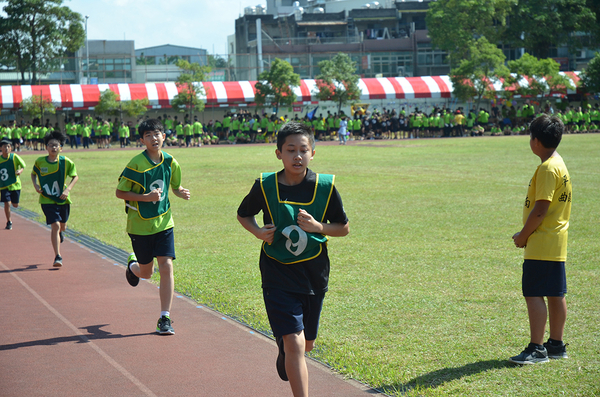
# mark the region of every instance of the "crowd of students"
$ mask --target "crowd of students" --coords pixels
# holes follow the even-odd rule
[[[163,124],[166,135],[165,146],[194,147],[223,143],[234,144],[274,142],[277,133],[282,126],[289,121],[301,122],[309,127],[317,140],[345,140],[400,139],[436,137],[517,135],[526,133],[528,123],[543,113],[555,115],[562,120],[568,133],[600,132],[600,108],[598,104],[568,107],[564,110],[555,110],[548,104],[536,107],[532,104],[526,103],[519,107],[504,105],[500,108],[493,106],[490,112],[482,108],[465,110],[461,107],[453,111],[446,107],[434,107],[429,114],[416,107],[408,113],[403,106],[399,111],[391,109],[368,111],[358,111],[348,117],[342,112],[300,116],[296,115],[290,120],[287,115],[281,116],[245,112],[235,113],[227,112],[222,119],[215,119],[203,124],[195,116],[193,122],[187,115],[181,118],[165,114],[158,118]],[[140,146],[137,128],[144,118],[135,123],[120,122],[89,115],[82,118],[66,120],[64,130],[71,148],[89,148],[96,145],[98,149],[109,148],[118,142],[121,148],[133,145]],[[61,127],[57,124],[22,121],[16,124],[14,120],[0,127],[0,139],[6,138],[11,140],[14,150],[43,150],[43,139],[46,134]],[[341,124],[343,133],[339,135]]]

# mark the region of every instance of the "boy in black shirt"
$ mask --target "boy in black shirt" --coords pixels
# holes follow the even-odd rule
[[[312,350],[316,339],[323,300],[327,291],[330,266],[326,243],[329,236],[346,236],[349,231],[349,225],[339,194],[335,188],[333,175],[317,174],[307,168],[315,153],[313,136],[309,127],[297,122],[289,122],[278,132],[276,156],[283,162],[284,169],[277,173],[262,173],[238,209],[238,220],[242,226],[263,242],[260,257],[260,266],[264,301],[272,330],[279,348],[277,368],[280,377],[284,380],[289,380],[294,396],[308,396],[308,375],[304,353]],[[258,226],[254,216],[263,211],[263,227]]]

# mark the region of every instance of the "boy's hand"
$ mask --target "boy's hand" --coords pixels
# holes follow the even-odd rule
[[[188,200],[190,199],[190,193],[189,189],[186,189],[180,186],[178,190],[176,191],[174,191],[176,196],[183,199]]]
[[[162,194],[162,189],[158,188],[156,188],[146,195],[147,199],[147,201],[157,202],[160,201]]]
[[[257,234],[256,235],[257,238],[262,240],[270,244],[272,243],[274,238],[274,234],[277,228],[272,224],[267,224],[260,228]]]
[[[512,237],[516,247],[519,248],[523,248],[526,246],[527,240],[528,239],[524,239],[524,241],[520,234],[520,232],[516,233],[512,236]]]
[[[70,190],[69,188],[65,188],[67,189],[63,190],[62,194],[60,195],[60,199],[62,200],[66,200],[69,194]]]
[[[306,232],[313,233],[321,233],[323,229],[323,225],[319,222],[314,219],[313,216],[303,209],[300,209],[297,218],[297,222],[299,227]]]

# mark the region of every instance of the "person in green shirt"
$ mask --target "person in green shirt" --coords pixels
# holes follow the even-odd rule
[[[162,149],[166,136],[161,122],[156,119],[150,119],[141,123],[139,127],[140,138],[146,149],[131,160],[121,174],[116,191],[116,197],[125,201],[127,216],[126,230],[131,239],[133,252],[129,257],[126,272],[126,279],[131,286],[137,286],[140,278],[150,278],[154,270],[154,258],[156,258],[160,274],[160,290],[161,314],[157,323],[156,332],[162,335],[173,335],[174,331],[171,325],[170,312],[174,293],[173,262],[175,255],[173,229],[174,225],[169,198],[169,186],[174,195],[185,200],[190,200],[190,191],[181,186],[181,168],[176,160]]]
[[[90,135],[91,137],[91,128],[88,121],[86,121],[82,127],[81,132],[82,138],[82,142],[84,149],[89,149],[89,144],[91,140]]]
[[[40,157],[36,160],[31,174],[31,178],[34,188],[39,195],[39,202],[46,217],[46,223],[51,226],[51,241],[55,256],[53,267],[62,267],[63,261],[60,252],[60,245],[64,240],[64,234],[70,214],[70,206],[71,202],[70,192],[78,180],[75,164],[69,158],[59,155],[67,139],[66,135],[59,130],[55,130],[45,136],[44,141],[48,154],[47,156]],[[72,179],[67,185],[67,177]]]
[[[1,152],[0,161],[0,202],[4,202],[4,210],[7,222],[5,229],[12,230],[11,205],[16,208],[19,206],[21,187],[21,183],[20,176],[26,166],[25,161],[18,155],[12,152],[12,142],[8,138],[3,138],[0,142],[0,148]]]
[[[192,126],[193,134],[193,146],[198,146],[199,148],[202,144],[203,138],[202,140],[203,130],[203,125],[198,120],[195,116],[195,120]]]

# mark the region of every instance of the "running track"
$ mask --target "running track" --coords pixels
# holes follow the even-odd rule
[[[277,348],[273,340],[175,293],[172,311],[175,336],[160,336],[154,333],[159,307],[158,291],[156,285],[143,281],[135,289],[129,286],[124,278],[125,266],[94,250],[70,232],[61,247],[64,265],[60,270],[52,267],[53,254],[46,226],[17,214],[13,210],[13,231],[0,230],[0,279],[2,318],[0,325],[0,393],[2,397],[49,396],[242,396],[291,396],[289,385],[278,378],[275,368]],[[344,379],[321,364],[308,360],[311,396],[340,397],[366,396],[379,393],[357,382]]]

